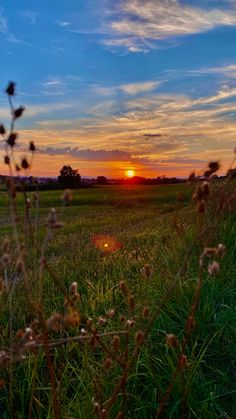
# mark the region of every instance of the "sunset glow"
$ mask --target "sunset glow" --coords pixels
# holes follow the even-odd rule
[[[128,169],[125,173],[126,177],[127,177],[131,178],[135,176],[135,171],[131,169],[129,171]]]
[[[0,123],[8,128],[11,115],[4,89],[10,79],[17,83],[17,94],[14,98],[14,106],[25,106],[23,117],[15,126],[20,135],[17,141],[16,161],[20,160],[31,140],[37,147],[31,174],[35,176],[58,176],[61,167],[66,164],[78,170],[82,177],[94,177],[103,175],[109,178],[133,177],[129,164],[142,176],[148,177],[167,176],[187,177],[193,170],[201,174],[209,161],[220,159],[222,173],[229,166],[235,145],[236,131],[236,64],[234,43],[236,32],[236,8],[232,0],[184,0],[128,0],[117,0],[115,8],[112,1],[92,0],[73,2],[59,0],[32,2],[29,8],[20,3],[9,0],[0,10],[1,57],[4,64],[0,68],[1,89],[0,94]],[[3,145],[0,160],[0,174],[8,174],[8,168],[3,162]]]

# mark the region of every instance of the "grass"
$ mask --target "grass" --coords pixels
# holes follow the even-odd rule
[[[165,408],[165,418],[225,418],[236,417],[236,362],[236,325],[235,296],[236,292],[235,247],[236,228],[235,213],[225,213],[216,224],[213,211],[198,215],[191,200],[192,190],[187,184],[179,185],[143,186],[108,186],[74,191],[72,201],[69,206],[63,206],[60,197],[61,191],[40,192],[39,214],[35,208],[30,209],[32,220],[39,220],[39,228],[34,232],[39,249],[47,231],[47,217],[51,207],[57,208],[58,219],[65,221],[65,226],[59,230],[53,230],[54,234],[47,242],[45,256],[53,273],[53,278],[46,270],[40,278],[39,271],[39,254],[22,222],[19,226],[21,240],[25,242],[32,301],[42,297],[43,311],[47,318],[54,312],[64,313],[64,300],[71,283],[76,281],[81,298],[77,305],[81,318],[80,326],[53,334],[53,339],[78,335],[89,317],[97,319],[111,308],[117,310],[114,318],[108,320],[106,326],[96,325],[98,332],[124,331],[124,323],[119,316],[136,319],[136,325],[129,332],[128,344],[122,335],[120,353],[135,350],[135,332],[146,329],[148,321],[141,314],[144,306],[148,306],[153,318],[152,326],[146,342],[141,348],[127,377],[126,396],[120,391],[108,415],[99,417],[116,418],[120,410],[124,410],[126,418],[155,418],[162,399],[174,374],[178,358],[178,349],[166,346],[166,334],[174,333],[181,342],[197,286],[199,257],[205,246],[216,246],[220,243],[225,243],[227,250],[225,257],[220,263],[220,272],[215,277],[207,275],[207,262],[204,268],[201,296],[196,316],[196,326],[189,337],[186,353],[189,363],[177,377]],[[113,360],[111,369],[104,366],[107,353],[102,346],[72,342],[52,349],[50,355],[56,377],[56,389],[63,419],[95,418],[94,400],[106,407],[122,371],[118,363]],[[11,375],[11,388],[6,384],[0,391],[0,418],[53,418],[52,383],[49,374],[45,351],[42,349],[31,353],[9,368],[2,368],[2,377],[7,384]],[[17,275],[13,296],[13,310],[9,313],[9,295],[1,291],[1,345],[5,346],[10,334],[10,313],[14,333],[28,326],[36,316],[29,304],[21,275]],[[12,223],[5,193],[0,192],[1,238],[8,237],[12,240]],[[123,246],[110,253],[94,246],[93,236],[106,235]],[[135,300],[135,308],[131,307],[126,297],[121,294],[118,284],[123,278]],[[156,317],[155,314],[163,297],[174,280],[177,285]],[[19,193],[16,200],[19,211],[19,219],[24,221],[25,213],[22,197]],[[143,277],[141,270],[145,264],[149,264],[154,272],[149,279]],[[111,338],[108,334],[100,343],[107,348],[111,348]],[[16,279],[12,266],[8,271],[9,281]],[[205,227],[207,232],[199,238],[199,234]],[[15,252],[13,243],[11,251],[14,259]],[[13,399],[10,405],[10,391]]]

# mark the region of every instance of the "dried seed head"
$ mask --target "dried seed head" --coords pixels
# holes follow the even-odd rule
[[[103,408],[102,410],[101,408],[100,415],[100,419],[107,419],[107,412],[105,408]]]
[[[145,318],[149,317],[150,312],[149,307],[143,307],[142,314],[143,317]]]
[[[113,338],[112,343],[113,347],[116,352],[118,352],[118,351],[120,347],[120,337],[117,335],[116,334]]]
[[[217,255],[217,251],[218,252],[216,248],[212,248],[206,247],[205,249],[204,247],[203,254],[201,255],[206,256]]]
[[[17,273],[21,274],[22,273],[24,272],[24,263],[22,257],[19,257],[17,260],[16,265],[16,269]]]
[[[77,282],[73,282],[70,287],[70,292],[72,295],[76,294],[78,290],[77,291],[78,285],[78,283]]]
[[[98,324],[101,326],[105,326],[107,322],[107,319],[105,317],[101,316],[98,318]]]
[[[76,292],[76,293],[72,295],[71,300],[71,301],[75,302],[79,300],[80,300],[80,294]]]
[[[196,323],[195,318],[191,315],[190,315],[187,320],[187,328],[190,330],[194,329],[196,327]]]
[[[91,327],[93,323],[93,319],[92,318],[88,318],[87,323],[88,327]]]
[[[226,249],[226,246],[223,244],[218,244],[218,248],[217,249],[218,255],[222,258],[224,257]]]
[[[72,201],[72,194],[70,189],[66,189],[61,196],[62,201],[67,205]]]
[[[22,116],[23,113],[25,109],[24,107],[20,106],[19,108],[15,109],[14,114],[14,118],[16,119]]]
[[[51,332],[59,332],[61,324],[61,315],[58,313],[53,313],[50,317],[46,322],[46,326],[48,331]]]
[[[21,162],[21,165],[23,169],[27,170],[29,168],[29,164],[26,158],[23,158]]]
[[[186,355],[182,354],[180,359],[179,364],[181,369],[185,368],[187,366],[188,360]]]
[[[114,309],[110,309],[106,312],[106,316],[109,318],[113,318],[115,314],[115,310]]]
[[[79,311],[72,311],[74,312],[65,315],[63,321],[65,328],[75,327],[79,325],[80,323],[80,316],[78,312]]]
[[[128,289],[125,281],[123,279],[121,282],[120,280],[119,287],[121,292],[125,294],[128,292]]]
[[[34,152],[36,149],[35,145],[33,141],[30,141],[29,146],[29,150],[32,152]]]
[[[4,267],[10,266],[9,265],[11,262],[11,258],[10,254],[6,253],[4,253],[1,258],[1,261]]]
[[[113,364],[112,358],[108,357],[107,357],[104,362],[104,364],[103,364],[105,369],[110,369],[112,366],[112,362]]]
[[[206,182],[203,182],[202,186],[202,190],[204,194],[205,198],[206,197],[210,194],[210,190],[209,183],[205,181]]]
[[[28,326],[25,330],[24,340],[33,340],[35,334],[34,333],[33,329],[29,327]]]
[[[4,125],[0,124],[0,134],[3,135],[4,135],[6,131]]]
[[[7,144],[11,147],[14,147],[16,140],[16,139],[18,135],[17,133],[13,132],[9,135],[9,136],[7,140]]]
[[[126,327],[128,328],[132,328],[135,324],[136,323],[134,319],[128,319],[126,322]]]
[[[139,330],[136,334],[135,337],[137,345],[141,345],[143,343],[144,339],[145,336],[143,331]]]
[[[210,276],[215,275],[219,272],[220,268],[220,266],[218,262],[217,261],[213,261],[213,262],[209,264],[208,269],[208,273]]]
[[[143,268],[142,267],[141,272],[145,279],[149,279],[151,276],[153,272],[153,271],[150,265],[149,264],[145,264]]]
[[[15,83],[11,81],[11,83],[10,81],[6,89],[6,93],[10,96],[13,96],[15,93]]]
[[[8,155],[7,154],[4,158],[4,162],[7,166],[8,165],[10,164],[10,159]]]
[[[135,300],[134,295],[129,295],[128,297],[128,301],[129,307],[132,309],[130,310],[134,310],[135,306]]]
[[[98,402],[94,402],[93,404],[94,406],[95,412],[98,412],[100,409],[100,404]]]
[[[198,202],[198,206],[197,207],[198,213],[204,213],[205,211],[205,209],[206,205],[205,207],[205,202],[206,201],[202,200]]]
[[[173,334],[167,334],[166,337],[166,343],[169,347],[176,348],[179,346],[179,342],[177,336]]]

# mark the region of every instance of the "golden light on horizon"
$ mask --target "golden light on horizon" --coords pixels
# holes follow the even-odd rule
[[[125,171],[125,175],[130,178],[134,177],[135,175],[135,171],[131,169]]]

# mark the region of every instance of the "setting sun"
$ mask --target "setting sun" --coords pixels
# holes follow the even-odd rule
[[[130,178],[135,176],[135,171],[130,169],[130,170],[125,171],[125,174],[127,177],[131,177]]]

